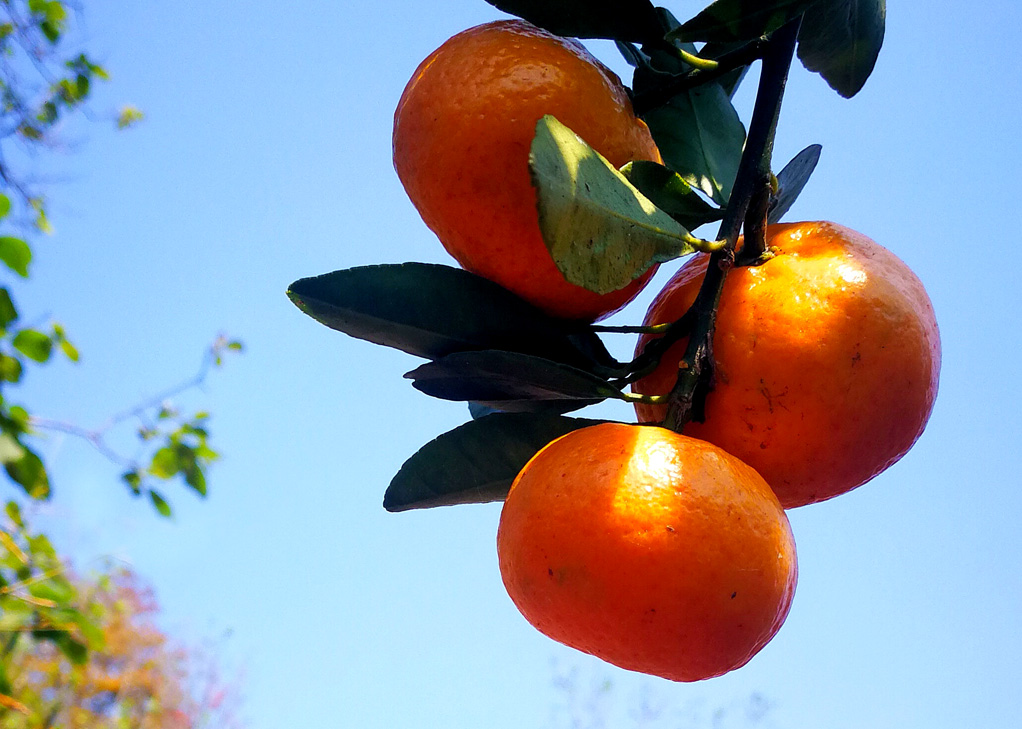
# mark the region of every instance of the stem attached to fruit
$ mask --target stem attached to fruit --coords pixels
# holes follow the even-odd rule
[[[692,329],[684,357],[680,363],[677,381],[668,398],[668,407],[663,426],[679,432],[690,420],[703,421],[705,400],[713,385],[713,367],[712,346],[717,309],[726,274],[735,262],[735,247],[744,221],[749,213],[755,219],[747,232],[756,236],[762,233],[760,227],[763,190],[767,190],[766,203],[769,199],[770,163],[775,133],[788,73],[794,53],[801,16],[774,32],[769,38],[764,52],[759,86],[748,136],[732,191],[717,238],[727,240],[727,245],[710,256],[709,265],[694,303],[683,318],[691,322]],[[755,206],[751,205],[754,195],[760,203]]]

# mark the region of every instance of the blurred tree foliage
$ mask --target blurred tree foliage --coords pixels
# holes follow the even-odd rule
[[[191,683],[192,655],[173,651],[151,620],[155,605],[131,573],[117,572],[89,582],[70,577],[46,535],[29,533],[22,516],[22,506],[51,496],[51,478],[37,441],[45,431],[58,431],[84,440],[115,466],[130,494],[146,497],[159,514],[169,517],[172,506],[153,485],[177,480],[202,497],[206,494],[206,471],[218,455],[209,444],[208,412],[182,413],[171,404],[170,398],[203,382],[210,370],[221,365],[225,354],[242,348],[240,343],[219,335],[205,353],[198,374],[110,417],[98,427],[46,419],[15,398],[21,381],[57,356],[76,363],[80,354],[60,322],[23,314],[12,292],[14,281],[30,279],[34,239],[51,232],[45,189],[36,172],[44,156],[61,149],[61,134],[75,117],[98,120],[85,106],[97,83],[108,81],[109,75],[81,46],[80,6],[58,0],[0,0],[0,461],[13,488],[6,506],[6,524],[0,531],[0,729],[47,727],[174,727],[229,726],[226,713],[211,721],[216,705],[200,697]],[[140,109],[128,105],[108,115],[112,128],[126,129],[145,118]],[[129,456],[112,446],[114,430],[134,428],[134,446]]]
[[[66,573],[45,535],[30,534],[16,509],[8,507],[7,522],[0,531],[0,661],[0,729],[35,729],[39,727],[60,727],[67,729],[198,729],[202,727],[229,729],[242,726],[237,710],[239,696],[236,687],[220,677],[214,657],[201,649],[175,646],[155,623],[159,608],[151,590],[132,571],[122,568],[91,578],[80,578]]]

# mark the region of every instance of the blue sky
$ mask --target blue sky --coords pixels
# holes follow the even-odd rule
[[[302,3],[300,12],[262,0],[245,3],[88,3],[84,20],[90,47],[114,75],[91,104],[98,119],[126,101],[142,107],[148,120],[129,133],[113,134],[102,125],[70,127],[51,193],[55,235],[38,243],[33,281],[19,293],[22,311],[55,314],[84,354],[79,367],[59,363],[31,374],[23,396],[39,413],[88,425],[195,370],[203,347],[221,330],[245,340],[248,349],[183,404],[211,408],[214,438],[225,458],[213,469],[207,502],[170,488],[176,518],[164,522],[121,489],[114,469],[85,445],[57,438],[46,441],[58,497],[36,517],[83,566],[103,554],[130,561],[158,590],[167,628],[187,638],[231,632],[226,658],[245,672],[246,714],[254,727],[556,727],[556,672],[577,669],[585,682],[611,681],[614,711],[625,712],[647,692],[669,708],[730,706],[758,693],[772,704],[764,726],[849,728],[998,726],[1017,718],[1016,685],[1022,677],[1022,548],[1018,537],[1020,397],[1017,357],[1019,295],[1014,246],[1022,153],[1018,132],[1022,70],[1017,60],[1022,9],[1004,0],[949,7],[893,2],[888,11],[887,39],[874,75],[856,99],[845,101],[800,66],[793,71],[778,134],[775,168],[813,141],[825,147],[818,171],[787,219],[830,219],[856,229],[892,249],[919,274],[934,301],[945,347],[940,394],[927,432],[904,460],[856,493],[789,513],[799,550],[800,580],[792,612],[777,638],[745,668],[719,679],[685,686],[625,672],[550,642],[522,620],[500,585],[494,545],[498,504],[387,515],[380,504],[388,479],[417,447],[466,419],[464,407],[422,397],[400,376],[418,361],[327,330],[299,313],[283,294],[292,279],[377,262],[450,261],[409,203],[392,168],[390,142],[393,108],[419,60],[460,29],[503,16],[481,0],[447,1],[440,10],[413,2]],[[634,324],[673,267],[667,266],[639,300],[614,320]],[[593,43],[593,52],[625,74],[610,43]],[[628,407],[609,405],[592,412],[627,420]],[[694,14],[698,4],[673,2],[675,15]],[[747,116],[751,82],[739,102]],[[611,342],[624,355],[632,339]]]

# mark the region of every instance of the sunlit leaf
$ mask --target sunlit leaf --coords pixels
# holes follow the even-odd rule
[[[687,229],[694,229],[706,223],[721,219],[722,211],[706,202],[680,175],[666,167],[653,162],[643,161],[636,161],[626,164],[621,170],[622,174],[641,192],[659,208],[670,215]]]
[[[6,236],[0,238],[0,260],[9,268],[22,277],[28,277],[29,273],[28,268],[32,258],[31,248],[26,241],[15,237]]]
[[[48,335],[33,329],[23,329],[16,334],[12,342],[13,346],[26,357],[40,363],[48,361],[51,355],[53,343]]]
[[[654,265],[692,252],[688,230],[653,204],[604,158],[567,127],[548,114],[537,123],[529,161],[532,178],[537,194],[540,227],[547,246],[559,269],[568,281],[601,294],[621,289]]]
[[[490,502],[504,499],[513,480],[532,456],[551,441],[569,432],[602,422],[547,414],[498,413],[467,423],[432,440],[405,462],[387,489],[383,506],[391,512],[457,504]]]

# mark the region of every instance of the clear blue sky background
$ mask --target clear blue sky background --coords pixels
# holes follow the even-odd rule
[[[85,3],[88,45],[114,74],[91,105],[97,118],[129,101],[146,110],[147,122],[125,134],[77,124],[65,131],[70,148],[51,191],[56,235],[39,243],[33,281],[18,294],[24,312],[52,313],[64,323],[84,354],[79,367],[59,363],[32,374],[22,396],[43,414],[88,425],[195,370],[202,349],[220,329],[244,339],[249,349],[185,403],[214,410],[213,437],[225,456],[212,473],[209,500],[172,488],[175,519],[165,522],[123,492],[113,468],[82,443],[49,439],[57,497],[37,519],[81,565],[102,554],[125,558],[156,585],[168,628],[187,638],[233,631],[226,656],[246,673],[246,713],[253,727],[428,727],[508,729],[557,726],[554,672],[577,667],[584,683],[608,679],[622,714],[645,690],[669,708],[728,706],[758,692],[772,703],[765,725],[791,729],[1004,727],[1018,721],[1017,685],[1022,676],[1022,576],[1020,467],[1018,230],[1022,9],[1008,0],[961,4],[890,2],[886,45],[865,91],[847,102],[799,66],[793,73],[779,131],[777,167],[808,143],[823,143],[822,164],[788,219],[830,219],[858,229],[895,251],[918,273],[931,294],[943,333],[944,357],[940,395],[927,433],[905,459],[858,492],[789,514],[799,547],[800,581],[791,615],[775,640],[745,668],[714,681],[684,686],[621,671],[548,641],[522,620],[500,585],[494,546],[498,504],[389,515],[381,507],[382,492],[402,461],[422,444],[466,419],[464,407],[419,396],[401,376],[417,361],[325,329],[299,313],[283,294],[294,278],[375,262],[450,261],[409,204],[391,166],[392,109],[417,63],[451,34],[502,15],[481,0],[277,3],[252,2]],[[637,323],[657,284],[615,321]],[[610,44],[596,43],[593,51],[624,72]],[[670,2],[677,16],[695,13],[699,3]],[[606,406],[604,415],[628,419],[627,407]]]

